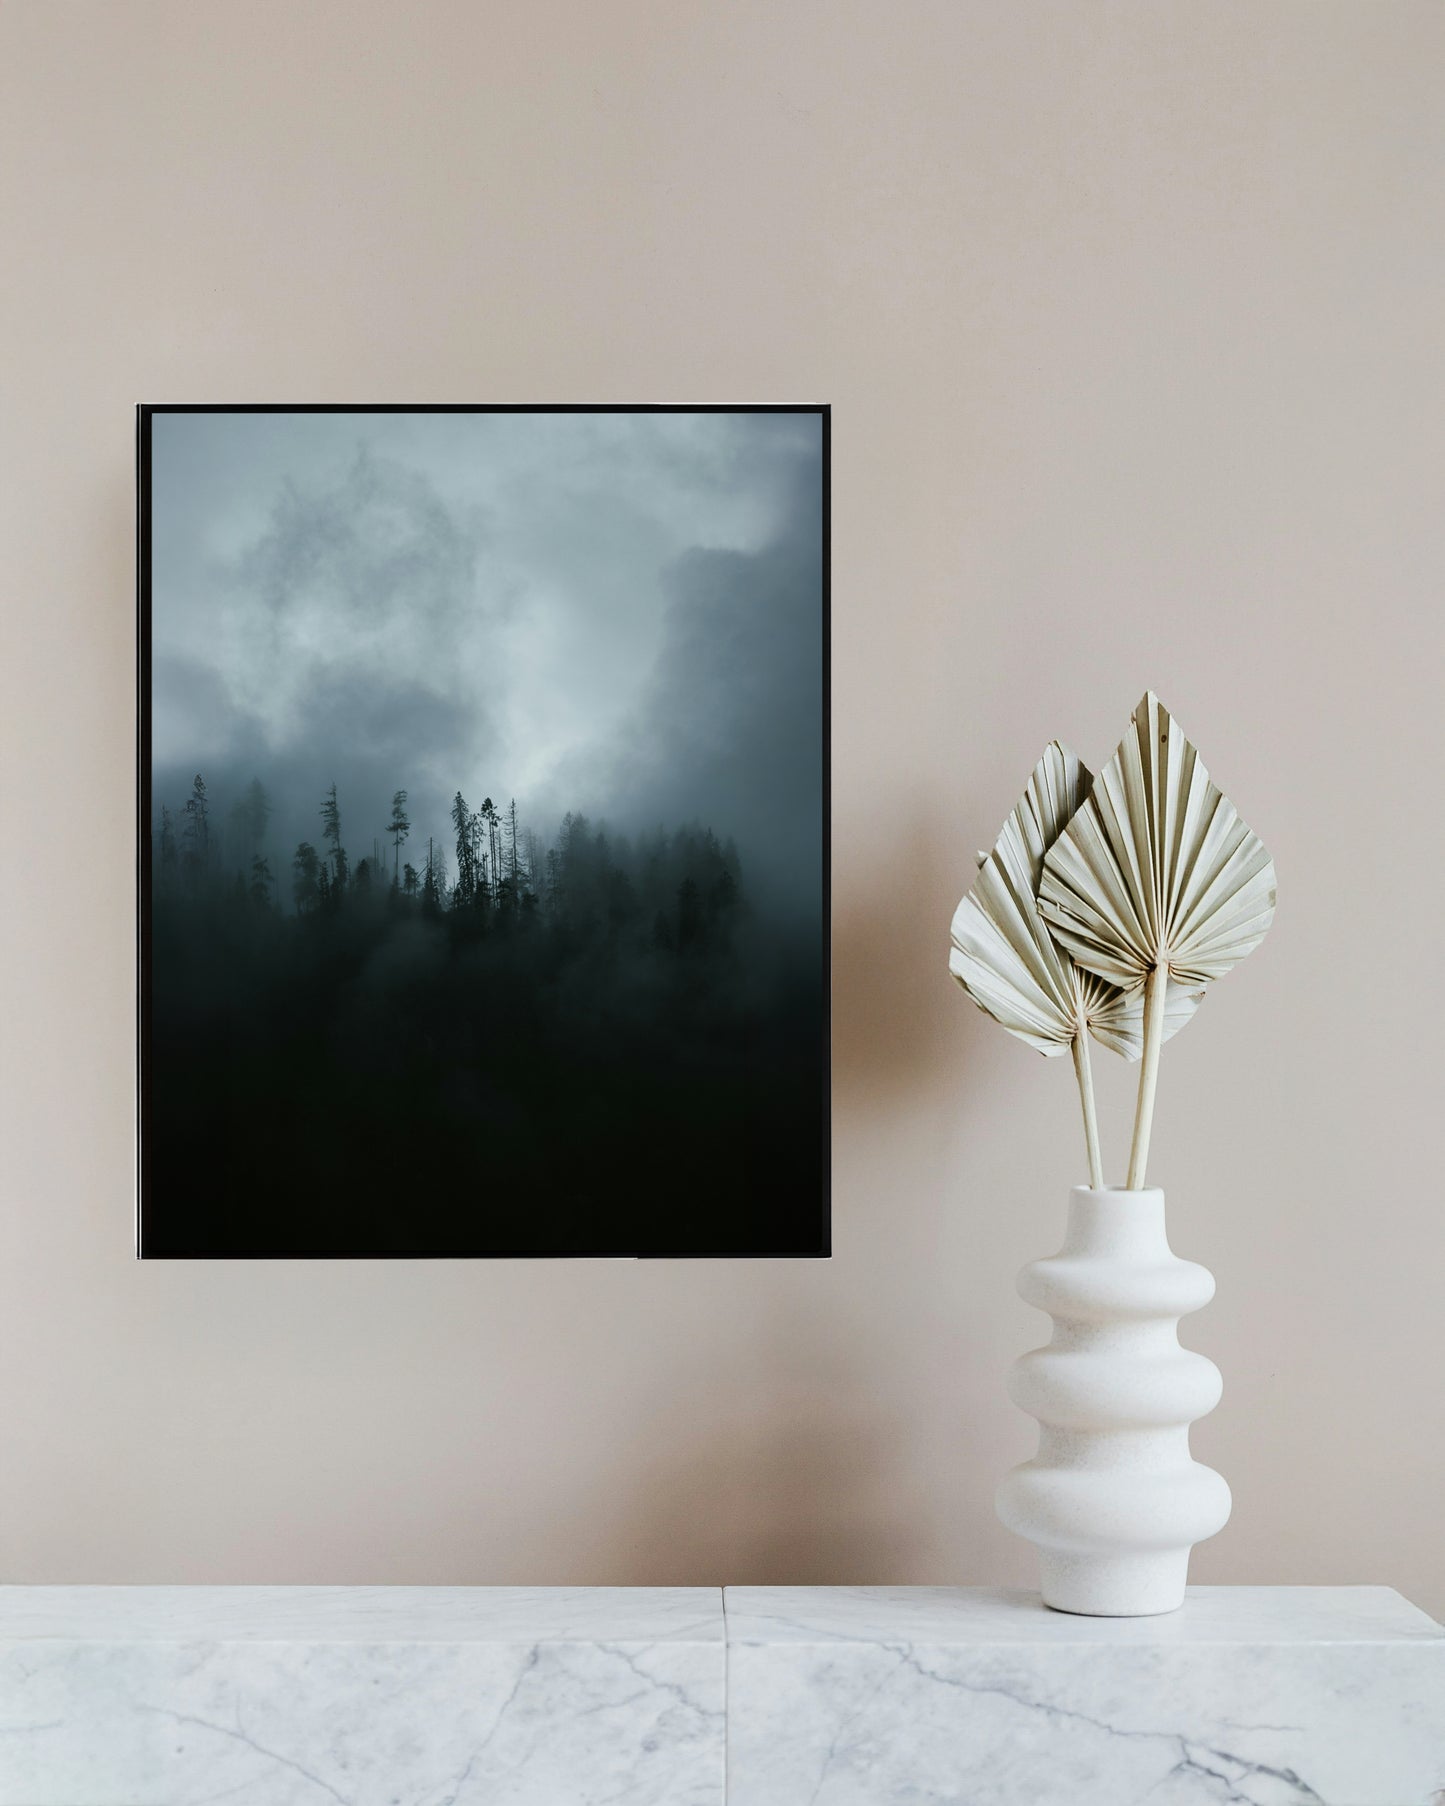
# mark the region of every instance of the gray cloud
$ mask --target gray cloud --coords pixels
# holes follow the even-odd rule
[[[822,661],[820,474],[815,461],[792,472],[790,506],[776,539],[756,552],[693,549],[677,560],[664,576],[670,598],[657,659],[638,710],[595,780],[613,820],[631,829],[695,818],[747,848],[752,882],[764,884],[774,897],[816,915],[821,906],[824,683]]]
[[[410,791],[414,850],[429,833],[447,837],[450,794],[515,796],[540,833],[572,806],[629,828],[699,819],[738,839],[748,865],[775,895],[814,909],[819,898],[821,758],[820,440],[816,417],[783,415],[195,416],[158,418],[154,454],[153,662],[156,800],[180,804],[196,768],[205,771],[219,814],[258,775],[275,799],[269,851],[283,867],[298,839],[317,840],[321,794],[335,780],[353,860],[382,833],[395,787]]]

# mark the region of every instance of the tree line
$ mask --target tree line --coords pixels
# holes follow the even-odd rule
[[[569,811],[550,845],[520,819],[515,798],[500,809],[489,796],[474,810],[458,789],[449,808],[451,833],[443,840],[429,834],[424,857],[405,858],[413,827],[406,788],[393,792],[390,814],[368,855],[353,860],[346,845],[338,786],[333,782],[318,803],[319,845],[302,839],[289,860],[289,902],[295,919],[324,921],[349,911],[446,918],[455,933],[482,935],[493,929],[542,923],[577,934],[646,940],[662,951],[686,951],[726,942],[743,906],[737,846],[701,826],[655,831],[632,840],[612,834]],[[222,901],[267,918],[285,913],[283,890],[266,845],[272,802],[258,778],[251,781],[223,819],[218,821],[204,777],[199,772],[179,813],[162,804],[154,830],[153,869],[158,898]]]

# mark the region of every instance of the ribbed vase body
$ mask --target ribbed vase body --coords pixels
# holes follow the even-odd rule
[[[1190,1547],[1220,1530],[1228,1519],[1231,1493],[1223,1479],[1189,1454],[1189,1425],[1215,1407],[1222,1391],[1219,1371],[1209,1359],[1179,1346],[1178,1319],[1210,1301],[1215,1283],[1206,1268],[1173,1256],[1166,1237],[1163,1192],[1077,1188],[1071,1194],[1065,1243],[1057,1255],[1027,1265],[1018,1278],[1019,1295],[1054,1318],[1052,1342],[1020,1358],[1010,1374],[1009,1396],[1041,1424],[1038,1453],[1004,1478],[996,1499],[1002,1522],[1039,1548],[1043,1601],[1056,1609],[1090,1615],[1126,1616],[1165,1613],[1183,1604]]]

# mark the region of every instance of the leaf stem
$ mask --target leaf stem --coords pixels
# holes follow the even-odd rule
[[[1087,1030],[1081,1025],[1075,1034],[1072,1044],[1073,1060],[1081,1098],[1091,1188],[1101,1190],[1104,1185],[1097,1124]]]
[[[1143,1028],[1143,1048],[1135,1119],[1126,1189],[1143,1190],[1150,1144],[1160,1052],[1162,1046],[1168,973],[1167,960],[1161,958],[1151,970],[1146,981]]]

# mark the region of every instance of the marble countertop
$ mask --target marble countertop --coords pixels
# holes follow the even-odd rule
[[[763,1806],[1410,1806],[1438,1806],[1445,1797],[1445,1629],[1386,1587],[1192,1588],[1181,1612],[1145,1619],[1093,1619],[1052,1612],[1027,1590],[942,1587],[523,1588],[0,1586],[0,1806],[195,1806],[224,1797],[228,1806]]]
[[[1003,1588],[728,1588],[728,1806],[1167,1806],[1440,1806],[1445,1780],[1445,1630],[1394,1592],[1382,1587],[1192,1588],[1181,1611],[1149,1618],[1097,1619],[1049,1611],[1033,1593]]]
[[[714,1588],[245,1587],[0,1587],[0,1806],[197,1806],[222,1798],[231,1806],[572,1806],[723,1806],[726,1665],[721,1592]]]

